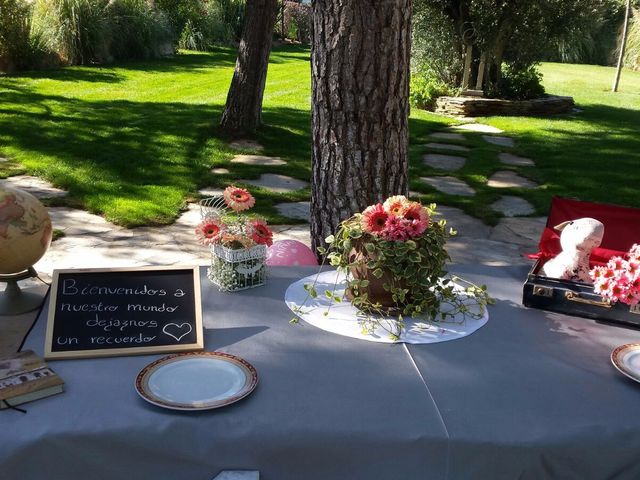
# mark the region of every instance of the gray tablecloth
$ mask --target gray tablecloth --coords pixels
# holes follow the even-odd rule
[[[245,358],[257,368],[261,382],[253,394],[236,404],[217,410],[198,413],[172,412],[147,404],[134,392],[133,381],[139,369],[160,356],[129,357],[50,362],[66,382],[66,393],[26,405],[28,413],[0,411],[0,479],[170,479],[208,480],[224,469],[257,469],[265,480],[362,479],[569,479],[640,478],[640,419],[635,407],[640,404],[640,386],[618,374],[609,363],[609,353],[618,344],[640,341],[640,332],[520,307],[521,285],[526,275],[525,268],[455,267],[455,272],[487,284],[499,303],[491,308],[489,324],[468,338],[438,344],[409,346],[379,344],[341,337],[304,325],[288,325],[291,315],[282,299],[287,285],[312,271],[308,269],[273,269],[267,287],[229,294],[220,293],[203,278],[203,302],[206,350],[221,350]],[[24,346],[43,353],[46,308]]]

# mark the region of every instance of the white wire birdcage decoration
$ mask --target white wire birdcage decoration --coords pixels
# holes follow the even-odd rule
[[[266,245],[255,245],[248,248],[234,249],[218,244],[210,245],[211,259],[211,265],[208,271],[208,278],[222,291],[236,291],[265,285],[267,273],[266,259],[267,249]],[[222,196],[213,196],[200,201],[201,216],[202,220],[213,219],[220,219],[231,212]]]

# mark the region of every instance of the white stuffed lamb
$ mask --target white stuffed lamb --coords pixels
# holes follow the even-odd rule
[[[592,250],[601,244],[604,233],[604,225],[598,220],[591,218],[581,218],[571,221],[564,222],[554,227],[555,230],[561,231],[560,239],[562,250],[557,256],[544,264],[541,272],[548,277],[591,283],[589,272],[589,258]]]

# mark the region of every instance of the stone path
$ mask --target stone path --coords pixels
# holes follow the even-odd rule
[[[256,155],[236,155],[231,161],[231,163],[237,163],[250,165],[269,166],[277,166],[286,165],[286,161],[285,161],[278,157],[272,157]]]
[[[534,213],[534,207],[527,201],[519,197],[511,196],[503,196],[497,201],[490,205],[492,209],[501,213],[506,217],[526,216]]]
[[[436,153],[428,153],[423,156],[423,162],[430,167],[447,172],[454,172],[461,169],[468,161],[464,155],[471,151],[470,146],[460,144],[466,141],[465,133],[480,133],[483,140],[489,144],[508,149],[515,147],[515,142],[513,138],[499,134],[504,132],[500,129],[492,126],[476,123],[448,126],[445,131],[432,133],[430,137],[439,141],[429,143],[424,146],[426,150],[444,150],[455,151],[456,155]],[[475,190],[464,181],[453,176],[433,176],[419,179],[441,192],[453,195],[468,197],[476,195]],[[535,212],[535,208],[525,199],[512,195],[506,195],[501,197],[489,207],[506,217],[528,216]],[[536,183],[510,170],[502,170],[493,173],[486,183],[488,187],[498,189],[530,189],[538,187]],[[499,162],[504,165],[516,167],[530,167],[536,165],[533,160],[504,151],[497,154]]]
[[[286,193],[291,192],[305,188],[309,186],[309,183],[289,176],[277,174],[263,174],[256,180],[239,180],[239,182],[261,187],[277,193]]]
[[[499,161],[504,164],[518,166],[536,166],[533,160],[515,155],[507,152],[502,152],[498,154]]]
[[[498,171],[491,176],[488,181],[488,186],[495,188],[520,188],[529,189],[537,187],[537,184],[530,180],[523,177],[512,171]]]
[[[447,171],[456,171],[460,169],[465,165],[466,161],[465,157],[451,155],[441,154],[426,154],[423,158],[424,163],[429,166],[439,169]]]
[[[3,182],[11,187],[19,188],[40,198],[57,198],[66,196],[68,192],[57,188],[40,178],[26,175],[16,175],[18,176],[9,177],[3,180]]]
[[[463,181],[451,176],[439,176],[435,177],[420,177],[420,180],[430,185],[440,191],[451,195],[464,196],[471,196],[475,195],[475,190]]]
[[[286,217],[296,219],[308,221],[310,217],[310,202],[306,201],[300,202],[282,203],[275,206],[276,210],[282,215]]]
[[[471,149],[470,148],[462,145],[451,144],[441,143],[436,143],[432,142],[425,145],[429,149],[454,151],[467,152]]]
[[[491,144],[504,147],[508,147],[510,148],[515,146],[514,140],[509,137],[499,136],[495,136],[483,135],[482,138],[487,142]]]
[[[455,131],[456,130],[460,130],[472,132],[483,133],[503,133],[503,130],[492,126],[476,123],[465,123],[467,124],[456,125],[449,128]]]

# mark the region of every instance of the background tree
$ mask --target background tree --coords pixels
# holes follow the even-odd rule
[[[230,131],[248,131],[253,130],[260,126],[263,94],[266,80],[269,55],[271,48],[274,25],[277,11],[277,0],[247,0],[245,9],[244,22],[235,69],[221,120],[221,128]]]
[[[485,91],[500,93],[504,63],[510,64],[510,72],[517,74],[528,71],[535,62],[545,59],[553,49],[557,50],[558,42],[588,28],[606,9],[617,8],[618,0],[524,0],[516,2],[508,0],[416,0],[415,7],[418,21],[414,27],[415,44],[420,48],[416,53],[416,60],[430,75],[440,75],[439,80],[460,86],[462,75],[462,61],[468,45],[473,45],[473,67],[476,72],[479,67],[481,54],[485,55]],[[455,71],[443,69],[441,65],[447,63],[455,67]]]
[[[324,245],[324,238],[334,233],[340,221],[371,204],[394,194],[407,194],[408,113],[411,0],[314,0],[313,5],[312,80],[312,170],[311,233],[313,248]]]

